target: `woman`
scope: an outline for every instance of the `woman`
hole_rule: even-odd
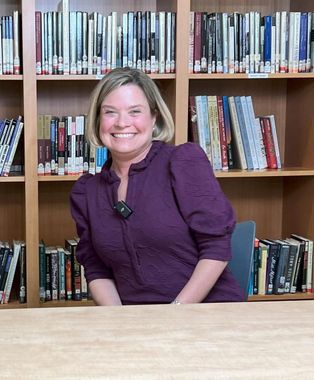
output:
[[[233,210],[221,190],[205,154],[198,145],[189,143],[178,146],[167,144],[172,139],[174,130],[172,117],[155,84],[148,76],[139,70],[125,68],[113,70],[100,81],[93,93],[88,117],[87,134],[91,144],[106,146],[112,155],[99,174],[82,176],[74,185],[71,195],[71,207],[80,240],[77,250],[78,261],[83,265],[91,294],[96,304],[103,305],[166,303],[187,303],[233,301],[243,301],[243,293],[226,266],[231,257],[230,240],[235,222]]]

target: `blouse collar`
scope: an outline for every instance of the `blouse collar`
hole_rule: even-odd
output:
[[[150,163],[154,158],[157,154],[160,149],[165,143],[161,141],[153,141],[149,151],[144,159],[136,163],[131,164],[130,168],[129,169],[129,176],[141,171],[148,167]],[[113,169],[111,169],[112,162],[112,158],[110,156],[102,168],[101,175],[101,176],[109,182],[112,183],[120,180],[120,179]]]

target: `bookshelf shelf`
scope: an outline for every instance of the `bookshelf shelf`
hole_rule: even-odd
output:
[[[71,80],[76,81],[96,81],[100,80],[103,76],[104,75],[40,75],[36,76],[37,81],[67,81]],[[171,79],[175,79],[177,75],[173,74],[149,74],[149,76],[153,79],[164,80]]]
[[[10,183],[25,182],[25,177],[23,176],[10,176],[8,177],[0,177],[0,183]]]
[[[42,303],[40,303],[39,307],[45,307],[43,308],[50,307],[78,307],[91,306],[95,306],[94,302],[92,300],[88,300],[86,301],[50,301]]]
[[[218,1],[198,0],[188,0],[100,1],[70,0],[70,10],[98,11],[107,14],[111,11],[125,12],[129,10],[160,10],[175,11],[177,15],[176,52],[176,74],[154,74],[150,75],[158,84],[175,120],[175,145],[188,141],[188,101],[190,95],[251,95],[254,101],[254,107],[257,115],[275,115],[284,170],[247,171],[235,170],[215,173],[223,189],[234,207],[238,221],[252,219],[256,221],[258,237],[279,238],[294,232],[314,239],[314,220],[311,212],[314,208],[314,106],[314,73],[293,73],[260,75],[234,74],[188,74],[189,33],[189,11],[226,12],[248,12],[254,10],[267,14],[282,10],[314,12],[314,2],[309,0],[253,0]],[[20,304],[14,300],[4,307],[44,307],[89,305],[93,302],[53,302],[39,303],[39,275],[38,244],[41,238],[49,245],[63,245],[65,239],[72,238],[76,233],[69,209],[69,193],[78,176],[37,176],[37,114],[49,114],[59,116],[87,113],[90,94],[100,76],[92,75],[36,75],[35,11],[56,11],[60,0],[2,0],[0,4],[0,15],[6,15],[17,9],[22,13],[22,46],[23,75],[0,75],[2,90],[0,94],[0,118],[13,117],[19,114],[24,115],[24,176],[0,178],[0,209],[3,216],[0,222],[1,239],[12,240],[16,234],[27,243],[27,304]],[[253,296],[249,301],[314,299],[313,295],[297,294],[278,296]]]
[[[238,74],[216,74],[218,73],[209,74],[203,73],[197,74],[192,73],[188,75],[190,80],[202,79],[211,80],[221,80],[252,79],[259,80],[282,79],[314,79],[314,73],[293,73],[271,74],[244,74],[246,73]]]
[[[294,301],[301,300],[314,300],[314,294],[312,293],[297,293],[293,294],[273,295],[259,295],[249,296],[249,300],[250,302],[263,301],[285,301],[296,300]]]
[[[0,81],[22,81],[23,79],[23,75],[0,75]]]
[[[264,177],[297,177],[304,176],[314,177],[314,169],[296,168],[285,168],[287,169],[259,170],[246,170],[234,169],[227,171],[216,171],[215,174],[217,178],[252,178],[257,177],[255,178]]]
[[[38,176],[38,181],[41,182],[62,182],[67,181],[72,182],[76,181],[79,177],[78,175],[66,175],[62,176],[54,175],[48,175],[46,176]]]

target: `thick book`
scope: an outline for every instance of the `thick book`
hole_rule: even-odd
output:
[[[73,239],[69,239],[65,240],[65,249],[71,252],[72,264],[72,279],[73,299],[79,302],[82,298],[81,293],[81,266],[77,260],[76,255],[77,242]]]
[[[279,253],[279,257],[277,269],[275,276],[273,292],[275,294],[284,294],[285,292],[286,280],[287,269],[289,257],[290,248],[289,244],[287,244],[279,240],[275,240],[275,242],[279,243],[280,249]]]
[[[274,282],[276,272],[278,264],[278,261],[280,249],[279,244],[273,241],[266,239],[261,239],[262,243],[268,246],[268,254],[266,272],[266,294],[273,294]]]

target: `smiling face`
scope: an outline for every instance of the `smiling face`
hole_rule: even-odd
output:
[[[152,143],[153,128],[156,120],[156,116],[152,114],[148,102],[144,93],[141,88],[134,84],[128,84],[117,88],[108,94],[103,101],[101,106],[100,123],[100,138],[102,142],[111,152],[113,159],[130,159],[134,162],[141,160],[146,154]]]

